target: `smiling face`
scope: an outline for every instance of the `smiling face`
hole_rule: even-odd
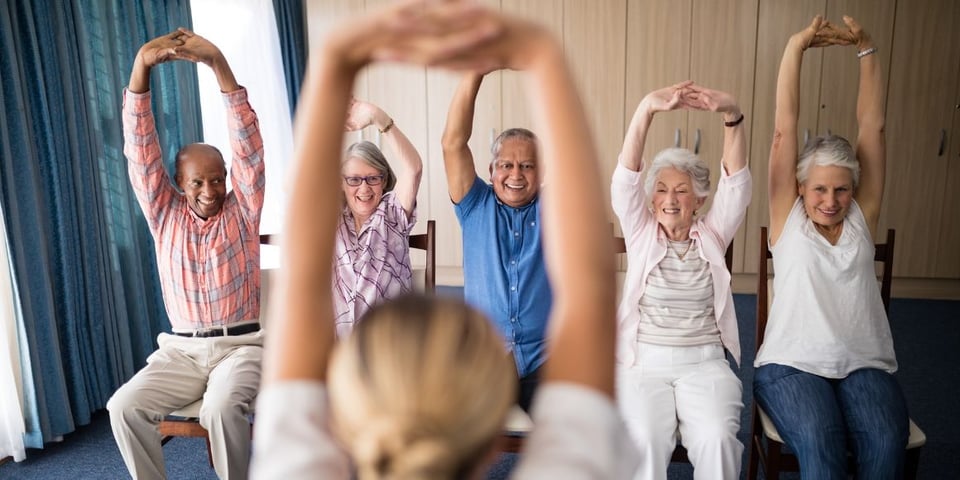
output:
[[[179,153],[175,180],[184,193],[189,206],[194,213],[202,219],[206,219],[216,215],[221,211],[226,195],[226,168],[223,158],[215,148],[204,144],[193,144],[183,148]]]
[[[810,165],[806,181],[799,185],[798,191],[803,200],[804,208],[809,218],[815,223],[822,226],[829,227],[840,224],[847,214],[853,199],[853,177],[850,169],[832,165],[828,166]]]
[[[669,237],[673,240],[686,240],[693,222],[694,212],[703,205],[705,198],[697,198],[690,175],[675,168],[669,167],[660,170],[657,175],[652,196],[651,203],[655,217]]]
[[[533,201],[538,193],[540,187],[536,144],[532,140],[519,137],[514,137],[503,140],[498,157],[490,165],[491,181],[495,193],[498,199],[505,204],[512,207],[522,207]]]
[[[347,205],[351,211],[356,221],[360,224],[372,215],[379,205],[384,192],[384,183],[372,186],[366,181],[361,182],[358,186],[349,186],[346,180],[342,180],[342,187]],[[343,177],[367,177],[385,174],[358,157],[352,157],[343,163],[341,173]]]

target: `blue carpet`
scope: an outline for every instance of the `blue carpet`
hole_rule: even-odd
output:
[[[956,479],[960,468],[960,417],[956,413],[955,400],[960,397],[960,378],[957,367],[960,363],[960,301],[893,299],[891,306],[890,317],[900,369],[897,375],[907,398],[911,416],[927,435],[928,441],[921,455],[919,479]],[[106,412],[97,412],[91,423],[66,436],[63,442],[50,444],[41,450],[29,450],[25,462],[0,465],[0,479],[46,480],[52,478],[75,479],[111,479],[128,478],[120,456],[112,437]],[[741,346],[743,352],[742,367],[737,372],[744,385],[744,409],[741,420],[740,440],[746,443],[752,397],[755,301],[754,295],[735,295],[734,300],[740,327]],[[176,438],[164,447],[168,476],[172,479],[216,479],[214,472],[208,463],[205,445],[201,439]],[[487,479],[506,479],[516,462],[517,455],[503,454],[491,467]],[[692,479],[692,468],[688,465],[671,465],[667,477],[671,479]],[[463,289],[456,287],[438,287],[438,294],[460,296]],[[747,459],[745,450],[743,460],[745,469]],[[799,477],[784,475],[785,480]]]

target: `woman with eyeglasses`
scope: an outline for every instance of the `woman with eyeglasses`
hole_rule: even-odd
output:
[[[409,234],[416,222],[415,207],[422,171],[422,162],[418,153],[407,137],[402,133],[388,114],[374,104],[352,98],[345,124],[346,131],[357,131],[373,124],[380,132],[381,137],[402,166],[401,175],[396,175],[380,149],[368,140],[352,144],[346,151],[341,165],[342,185],[344,204],[337,232],[334,262],[334,294],[337,337],[342,338],[351,332],[357,320],[368,310],[383,299],[395,297],[412,290],[412,275],[409,252]]]

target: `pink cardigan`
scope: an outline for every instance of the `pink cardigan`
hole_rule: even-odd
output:
[[[644,189],[642,172],[633,172],[619,163],[612,177],[611,194],[612,206],[621,223],[627,249],[628,267],[618,313],[617,359],[619,363],[631,365],[636,357],[636,334],[639,323],[638,303],[644,291],[649,273],[666,255],[665,237],[649,207]],[[695,220],[689,235],[698,241],[702,258],[709,262],[714,284],[714,304],[721,341],[739,365],[740,359],[740,348],[737,322],[730,283],[731,277],[724,260],[725,251],[743,220],[752,194],[752,180],[747,166],[730,176],[721,166],[721,177],[709,211]]]

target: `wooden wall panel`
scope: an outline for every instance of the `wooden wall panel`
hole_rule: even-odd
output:
[[[532,121],[532,113],[529,108],[523,72],[505,71],[501,73],[501,123],[504,128],[520,127],[535,130]],[[504,12],[532,20],[543,25],[555,35],[559,42],[563,42],[563,30],[564,4],[555,0],[503,0],[501,8]]]

